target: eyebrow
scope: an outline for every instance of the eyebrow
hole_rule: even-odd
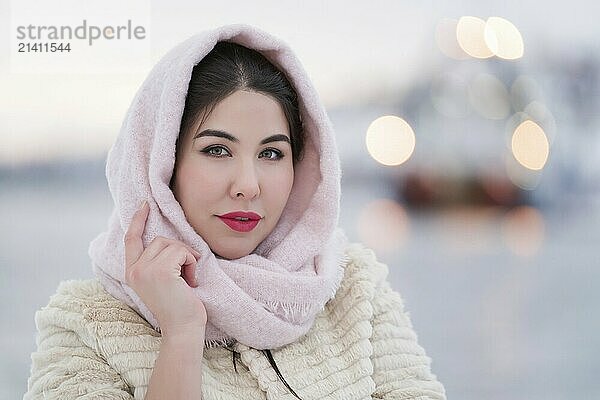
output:
[[[239,143],[239,139],[227,132],[219,130],[213,129],[206,129],[200,132],[199,132],[193,137],[193,141],[198,138],[211,136],[223,138],[227,139],[235,143]],[[289,137],[285,135],[281,134],[276,134],[263,139],[260,143],[260,145],[278,141],[283,141],[291,144]]]

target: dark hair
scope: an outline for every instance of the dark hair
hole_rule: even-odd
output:
[[[199,62],[194,66],[189,83],[179,134],[176,144],[176,158],[170,185],[172,190],[175,179],[177,161],[180,157],[186,136],[196,124],[201,125],[211,113],[216,105],[237,90],[245,90],[257,92],[271,97],[280,104],[287,120],[290,133],[292,152],[292,159],[294,164],[303,158],[302,154],[304,149],[304,129],[299,110],[298,97],[296,92],[284,73],[277,68],[263,55],[257,51],[233,42],[222,41],[216,43],[213,49]]]
[[[170,184],[171,189],[174,184],[177,161],[180,157],[185,137],[200,119],[200,126],[218,103],[237,90],[248,90],[258,92],[274,98],[282,107],[289,126],[292,151],[292,158],[294,163],[301,161],[304,148],[304,129],[299,110],[297,93],[282,71],[278,70],[263,54],[233,42],[221,41],[193,68],[186,98],[179,134],[176,145],[176,160]],[[299,399],[300,398],[283,378],[273,358],[271,351],[267,349],[262,351],[286,387]],[[239,354],[230,348],[225,347],[232,352],[234,368],[237,374],[236,358]]]

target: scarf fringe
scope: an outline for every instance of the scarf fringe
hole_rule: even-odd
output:
[[[204,347],[207,348],[225,347],[229,347],[233,345],[236,341],[236,339],[224,337],[226,338],[221,338],[209,340],[205,340],[204,343]],[[161,333],[161,331],[160,326],[158,326],[154,328],[157,332]]]
[[[227,337],[223,338],[207,340],[204,340],[204,347],[208,349],[216,347],[230,347],[235,344],[236,340],[232,338],[228,338]],[[158,326],[153,330],[160,333],[160,326]]]
[[[310,314],[315,303],[287,303],[276,301],[265,301],[263,305],[268,306],[268,310],[274,313],[281,315],[282,310],[284,318],[289,319],[293,316],[298,314],[303,318]],[[348,255],[343,252],[343,254],[336,258],[339,260],[336,271],[336,283],[332,288],[329,294],[328,300],[334,298],[343,278],[346,266],[350,259]],[[318,307],[322,311],[327,303],[327,301]]]
[[[231,347],[235,342],[236,344],[236,340],[232,338],[223,338],[219,339],[205,340],[205,348],[227,347]]]
[[[263,303],[268,307],[268,311],[272,312],[276,314],[281,315],[281,311],[283,311],[283,316],[286,320],[290,320],[290,317],[294,315],[298,315],[304,318],[310,311],[312,307],[313,303],[285,303],[277,301],[271,302],[267,302]]]

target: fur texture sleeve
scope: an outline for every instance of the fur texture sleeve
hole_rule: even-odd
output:
[[[432,400],[446,400],[445,390],[443,386],[431,371],[431,364],[432,360],[418,342],[418,338],[411,322],[409,312],[405,310],[403,299],[400,294],[391,287],[387,278],[389,270],[387,265],[377,261],[375,254],[372,250],[361,244],[355,244],[353,248],[355,261],[371,278],[374,288],[371,304],[373,311],[371,322],[373,330],[370,340],[373,350],[371,357],[373,368],[372,377],[377,387],[372,395],[373,399]]]
[[[24,400],[43,399],[58,399],[62,400],[75,399],[113,399],[132,400],[133,396],[127,385],[118,373],[112,369],[96,350],[93,337],[87,333],[82,312],[85,306],[86,298],[85,288],[76,292],[71,291],[68,284],[61,284],[56,294],[51,297],[49,304],[36,312],[35,321],[37,329],[36,338],[37,349],[31,354],[31,368]]]

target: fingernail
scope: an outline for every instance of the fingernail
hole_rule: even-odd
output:
[[[147,202],[147,200],[144,200],[141,205],[139,209],[141,210],[142,209],[146,206]]]

